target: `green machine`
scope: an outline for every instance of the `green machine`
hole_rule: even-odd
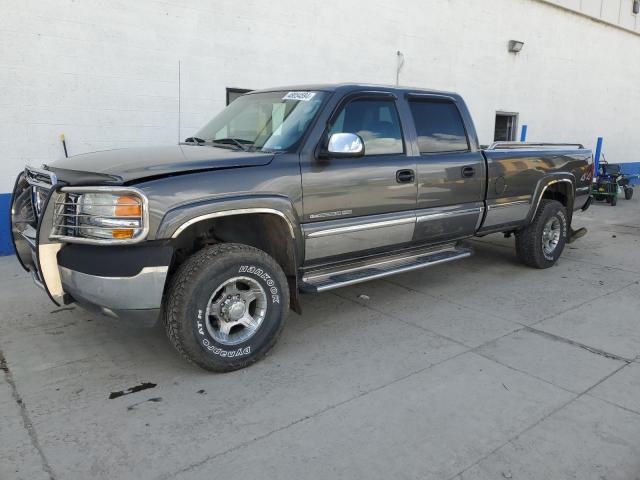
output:
[[[633,195],[633,188],[630,183],[631,179],[640,177],[639,175],[626,175],[621,172],[621,168],[619,164],[610,164],[604,161],[600,164],[599,173],[596,183],[592,186],[592,194],[595,201],[605,201],[612,206],[616,206],[618,195],[624,193],[625,200],[630,200]]]

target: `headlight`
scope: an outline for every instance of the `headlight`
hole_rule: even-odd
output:
[[[148,230],[148,224],[147,201],[143,194],[136,189],[124,188],[98,187],[94,189],[79,187],[68,187],[61,189],[55,204],[52,238],[63,239],[70,242],[103,244],[108,243],[132,243],[143,240]]]

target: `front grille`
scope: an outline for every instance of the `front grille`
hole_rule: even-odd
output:
[[[32,211],[32,215],[35,219],[34,229],[37,225],[37,221],[41,215],[47,197],[52,187],[57,181],[55,174],[49,171],[32,167],[25,167],[25,180],[28,182],[29,186],[30,203]]]
[[[38,218],[33,202],[33,187],[28,184],[24,184],[20,190],[16,190],[13,206],[12,222],[17,231],[23,232],[29,227],[35,230],[37,228]]]
[[[46,189],[50,189],[52,185],[56,183],[57,179],[54,173],[50,171],[38,168],[27,166],[25,169],[25,178],[30,185],[35,186],[41,187]]]
[[[80,195],[75,193],[61,192],[55,196],[54,210],[53,215],[53,225],[52,236],[57,237],[78,237],[80,228],[81,230],[79,207],[78,202]]]

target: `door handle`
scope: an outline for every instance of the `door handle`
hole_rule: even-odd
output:
[[[467,166],[462,168],[462,176],[468,178],[473,177],[475,174],[475,168],[470,166]]]
[[[413,170],[409,169],[404,169],[406,170],[398,170],[396,173],[396,181],[399,183],[412,183],[415,179],[415,173]]]

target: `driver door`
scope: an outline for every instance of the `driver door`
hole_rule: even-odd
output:
[[[355,133],[363,139],[365,153],[360,157],[335,158],[316,155],[307,163],[302,163],[302,180],[304,213],[305,261],[313,261],[387,249],[412,241],[415,224],[415,212],[417,196],[416,169],[416,158],[407,155],[407,147],[395,98],[386,92],[373,93],[351,96],[340,104],[331,118],[322,140],[325,144],[332,133]]]

